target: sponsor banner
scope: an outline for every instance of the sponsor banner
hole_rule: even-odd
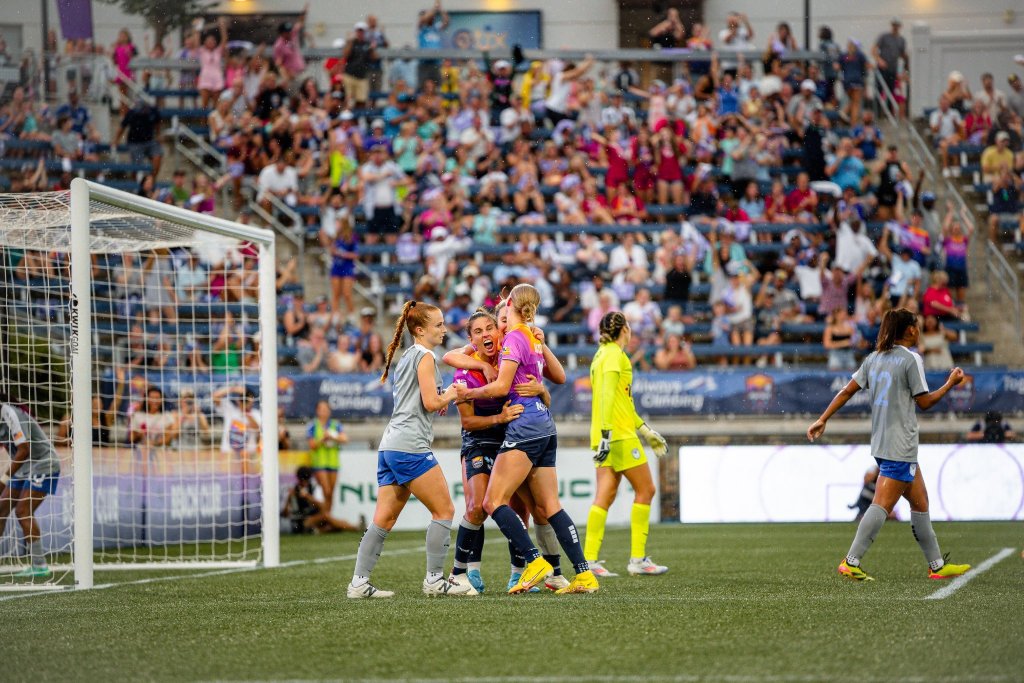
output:
[[[449,12],[450,21],[448,26],[442,33],[443,47],[468,50],[482,50],[505,54],[509,53],[516,44],[525,49],[542,49],[542,13],[538,11],[483,12],[465,11]]]
[[[849,380],[851,374],[843,372],[753,369],[748,371],[711,369],[676,373],[659,372],[635,373],[632,390],[637,409],[642,415],[673,416],[718,414],[753,415],[818,414]],[[287,419],[311,419],[318,401],[325,400],[331,405],[333,415],[341,419],[387,417],[392,413],[393,401],[390,384],[381,386],[375,374],[282,375],[278,381],[278,399]],[[997,411],[1005,414],[1024,411],[1024,371],[977,370],[968,372],[963,383],[951,391],[931,412],[978,413]],[[141,393],[147,381],[161,387],[167,396],[174,397],[183,388],[192,388],[204,409],[215,413],[209,397],[213,388],[238,382],[240,378],[167,374],[166,379],[157,373],[132,378],[132,391]],[[589,374],[574,371],[563,385],[549,385],[552,399],[551,413],[556,416],[589,416],[591,403]],[[844,409],[845,413],[869,413],[867,391],[856,394]],[[926,373],[929,386],[936,387],[945,381],[946,373]],[[451,410],[445,419],[458,420],[457,411]],[[112,393],[112,385],[101,389],[107,394]],[[446,385],[453,377],[447,373],[444,378]]]
[[[849,446],[753,446],[685,447],[680,449],[680,521],[685,522],[794,522],[851,521],[857,510],[848,508],[859,499],[866,471],[875,464],[867,445]],[[932,520],[1024,520],[1024,444],[921,445],[919,449],[919,466],[929,492],[930,510]],[[909,506],[902,499],[895,509],[901,520],[909,520]]]
[[[377,495],[377,452],[362,450],[343,450],[333,510],[334,515],[353,522],[363,515],[372,520]],[[596,488],[596,471],[590,449],[566,448],[558,451],[557,468],[559,498],[563,507],[578,526],[585,526]],[[444,449],[434,453],[448,482],[456,509],[455,520],[461,519],[465,510],[465,493],[462,481],[459,451]],[[426,508],[413,497],[399,517],[395,530],[410,530],[425,529],[431,518]],[[608,525],[629,525],[633,494],[627,482],[623,481],[617,499],[609,511]],[[281,486],[282,496],[295,484],[293,476],[282,475]],[[657,495],[652,503],[652,521],[659,521],[660,499]],[[657,459],[648,451],[648,457],[656,484],[658,475]],[[282,529],[287,529],[289,525],[282,523]],[[495,529],[492,522],[487,523]]]

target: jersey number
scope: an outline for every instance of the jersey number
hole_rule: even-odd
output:
[[[876,396],[873,405],[879,407],[884,407],[888,406],[888,396],[892,383],[892,377],[889,371],[882,371],[880,372],[872,372],[870,376],[872,385],[876,388],[875,392]]]

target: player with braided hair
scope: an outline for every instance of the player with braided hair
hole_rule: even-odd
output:
[[[435,413],[444,414],[448,405],[458,395],[455,384],[442,391],[441,375],[434,358],[433,349],[442,344],[447,331],[441,309],[415,300],[405,304],[395,327],[394,337],[388,348],[381,383],[387,380],[392,361],[406,329],[416,342],[402,356],[396,368],[393,386],[394,410],[379,444],[377,501],[373,519],[359,545],[354,574],[346,592],[349,598],[384,598],[393,596],[393,592],[380,590],[370,583],[370,575],[379,558],[386,538],[411,496],[415,495],[429,510],[432,518],[426,533],[427,573],[422,585],[423,592],[429,596],[450,595],[477,595],[476,590],[467,582],[456,582],[444,576],[443,569],[450,543],[454,507],[447,482],[431,450],[433,438],[433,420]]]
[[[631,514],[631,556],[626,570],[632,575],[658,575],[667,572],[668,567],[655,564],[645,552],[650,522],[650,508],[655,492],[655,486],[638,433],[644,436],[656,456],[661,457],[667,453],[667,444],[664,438],[646,424],[636,411],[631,391],[633,372],[629,357],[623,350],[631,339],[631,329],[623,313],[612,311],[603,316],[599,324],[600,346],[590,365],[592,397],[591,444],[597,469],[597,491],[589,513],[584,552],[592,570],[597,577],[618,576],[605,568],[598,559],[603,539],[608,510],[614,501],[623,477],[630,483],[635,493]]]

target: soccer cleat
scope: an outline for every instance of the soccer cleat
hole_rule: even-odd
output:
[[[463,574],[449,578],[442,577],[432,582],[424,578],[423,589],[424,594],[432,597],[439,596],[477,596],[477,592],[468,579],[467,575]]]
[[[971,565],[967,564],[953,564],[946,562],[943,566],[936,570],[929,569],[929,578],[935,580],[939,580],[958,577],[964,574],[971,569]]]
[[[838,567],[839,574],[858,581],[874,581],[873,577],[869,576],[861,567],[849,565],[845,559],[844,559]]]
[[[350,584],[347,588],[347,597],[351,599],[376,598],[391,598],[395,594],[391,591],[380,590],[368,582],[357,587]]]
[[[13,575],[17,578],[48,578],[52,576],[52,571],[47,567],[27,567]]]
[[[556,593],[562,589],[567,588],[570,584],[569,580],[563,575],[551,575],[545,579],[544,586],[550,590]]]
[[[631,558],[627,567],[628,574],[636,576],[645,575],[652,576],[666,573],[669,570],[667,566],[658,565],[649,557],[645,557],[639,560]]]
[[[513,572],[510,574],[510,578],[508,582],[507,589],[511,595],[512,588],[517,585],[521,577],[521,572]],[[534,593],[538,592],[541,590],[536,586],[532,588],[527,592]]]
[[[619,574],[612,572],[605,568],[602,561],[594,561],[588,563],[591,571],[595,576],[603,579],[604,578],[618,577]]]
[[[470,569],[467,573],[468,580],[477,592],[482,594],[484,591],[484,582],[479,570],[475,569]]]
[[[515,594],[527,591],[542,583],[545,577],[554,571],[552,565],[541,556],[539,556],[528,564],[518,581],[508,592],[510,594]]]
[[[567,586],[556,591],[559,595],[565,594],[588,593],[596,592],[599,588],[599,584],[592,570],[577,574]]]

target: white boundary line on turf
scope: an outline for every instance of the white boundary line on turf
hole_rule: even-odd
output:
[[[266,569],[261,566],[253,566],[219,570],[194,574],[187,574],[155,577],[124,582],[114,582],[94,585],[88,592],[126,586],[152,584],[172,581],[196,579],[256,571]],[[278,569],[309,565],[315,565],[356,560],[356,553],[347,555],[326,557],[309,560],[297,560],[281,563]],[[44,591],[19,593],[0,597],[0,602],[44,595],[66,595],[78,592],[70,588],[62,591]],[[424,545],[408,548],[402,548],[387,552],[387,556],[401,555],[424,551]]]
[[[952,580],[947,584],[932,594],[925,597],[926,600],[939,600],[947,598],[977,576],[983,573],[1001,561],[1015,552],[1015,548],[1003,548],[1000,552],[984,561],[964,574]]]

